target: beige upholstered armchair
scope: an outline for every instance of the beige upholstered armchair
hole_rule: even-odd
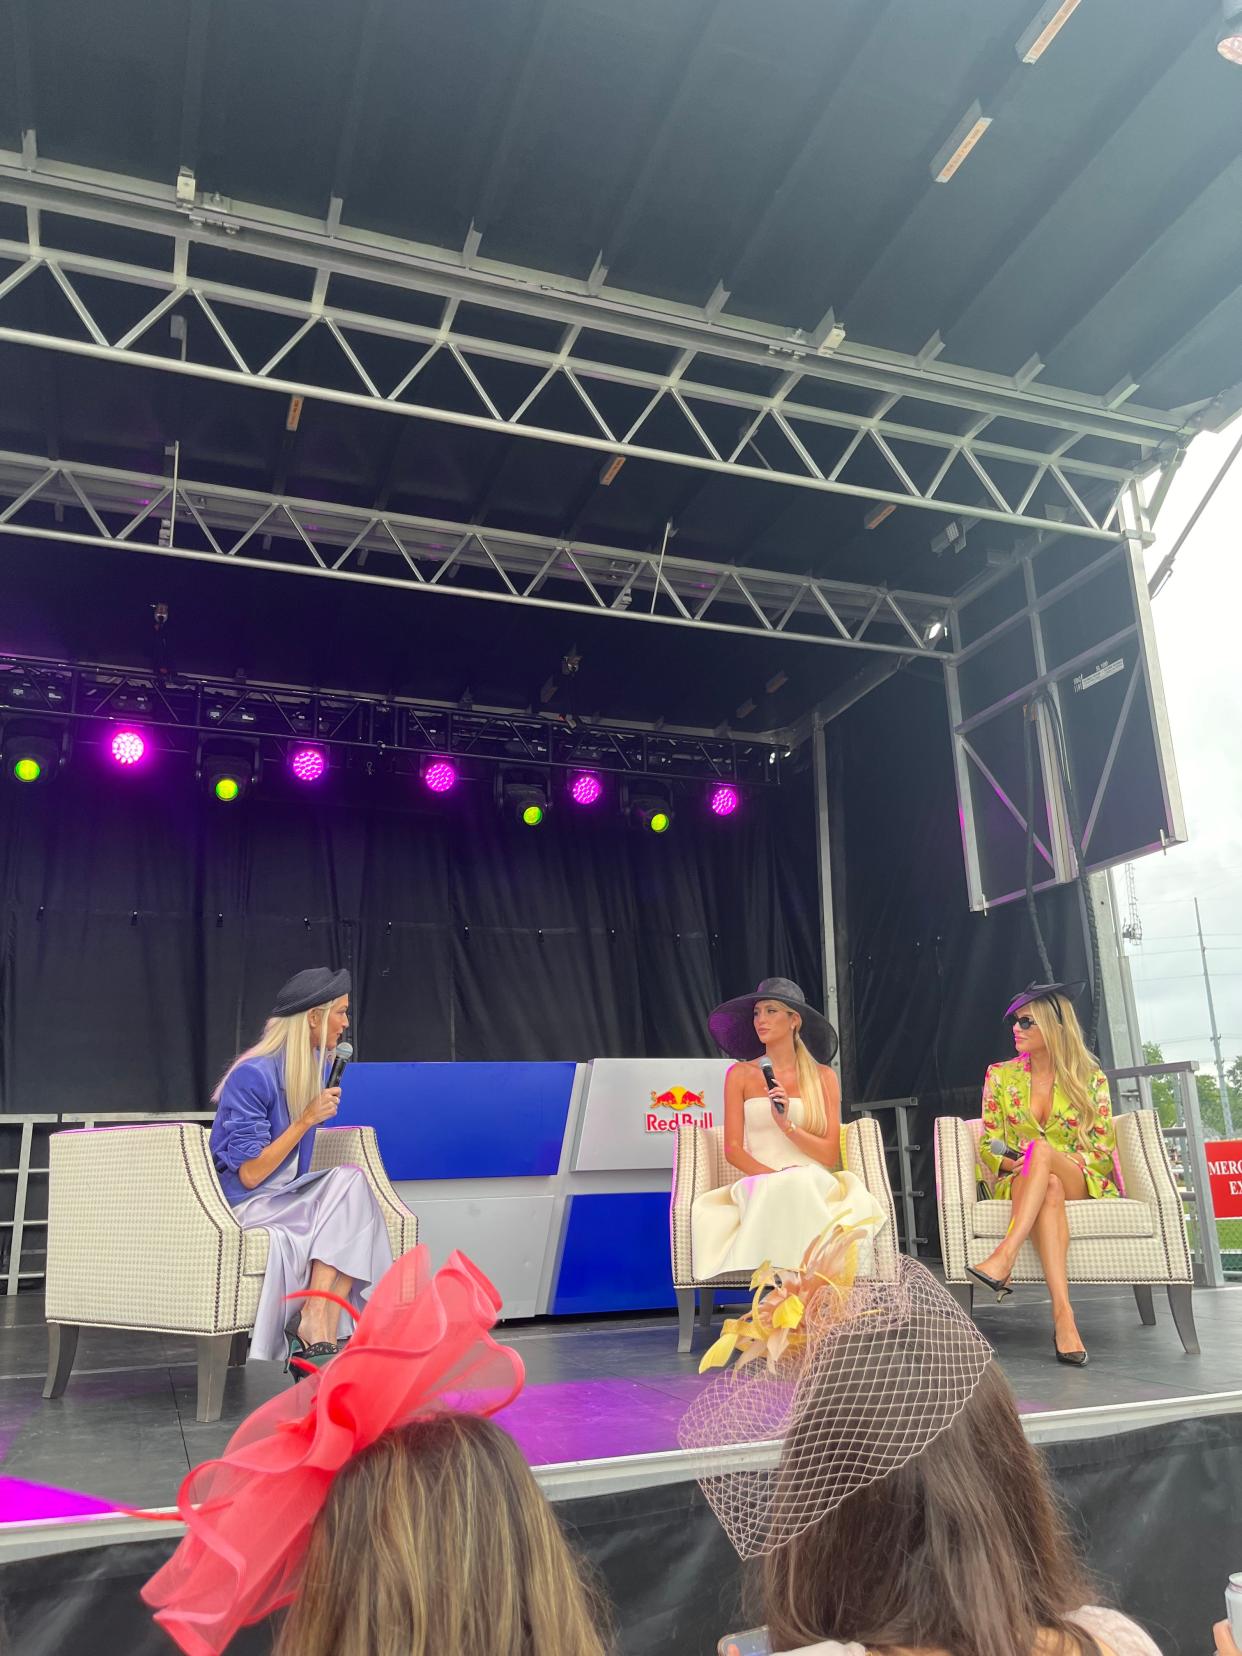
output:
[[[1132,1286],[1143,1324],[1155,1324],[1152,1285],[1165,1285],[1176,1328],[1187,1353],[1199,1352],[1192,1305],[1193,1274],[1183,1208],[1155,1113],[1144,1109],[1115,1116],[1118,1167],[1124,1193],[1121,1198],[1067,1203],[1069,1230],[1068,1273],[1070,1284],[1122,1284]],[[979,1197],[976,1181],[976,1153],[984,1123],[943,1116],[935,1122],[935,1150],[939,1222],[946,1284],[967,1310],[973,1306],[973,1286],[965,1268],[985,1260],[1005,1234],[1010,1221],[1011,1202]],[[1031,1240],[1021,1247],[1012,1280],[1017,1285],[1044,1281],[1040,1258]]]
[[[220,1418],[226,1369],[244,1361],[266,1265],[269,1234],[261,1229],[243,1231],[221,1190],[210,1155],[207,1129],[195,1123],[170,1122],[58,1132],[51,1136],[46,1283],[49,1365],[44,1398],[61,1397],[69,1380],[81,1325],[192,1336],[197,1342],[197,1420],[204,1423]],[[313,1147],[313,1172],[346,1162],[362,1167],[386,1219],[394,1257],[410,1249],[417,1241],[417,1221],[392,1188],[381,1164],[373,1128],[319,1128]]]
[[[725,1158],[723,1127],[702,1128],[683,1124],[676,1132],[670,1222],[672,1271],[679,1316],[679,1352],[689,1352],[692,1340],[696,1290],[699,1297],[700,1327],[710,1328],[716,1289],[748,1287],[751,1272],[723,1273],[713,1278],[702,1278],[694,1267],[691,1226],[691,1205],[700,1194],[732,1183],[740,1176]],[[895,1277],[897,1252],[896,1218],[880,1126],[874,1119],[864,1118],[842,1126],[841,1140],[844,1163],[879,1201],[887,1220],[875,1238],[873,1274],[886,1280]]]

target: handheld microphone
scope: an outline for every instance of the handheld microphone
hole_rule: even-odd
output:
[[[764,1077],[765,1083],[769,1093],[778,1085],[770,1059],[766,1055],[759,1060],[759,1066]],[[773,1100],[774,1106],[779,1114],[785,1114],[785,1105],[779,1101]]]
[[[992,1153],[999,1158],[1006,1158],[1021,1161],[1023,1152],[1006,1145],[1002,1139],[992,1139],[988,1146]]]
[[[344,1069],[353,1056],[353,1047],[349,1042],[343,1041],[338,1043],[328,1077],[326,1087],[333,1088],[339,1086]]]

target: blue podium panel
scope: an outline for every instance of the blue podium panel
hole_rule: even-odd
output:
[[[617,1310],[665,1309],[674,1306],[669,1237],[669,1192],[658,1192],[575,1195],[570,1199],[560,1269],[551,1307],[554,1314],[590,1313]]]
[[[336,1126],[373,1125],[386,1171],[391,1180],[476,1179],[553,1175],[557,1174],[576,1067],[572,1062],[548,1063],[354,1063],[346,1069]]]

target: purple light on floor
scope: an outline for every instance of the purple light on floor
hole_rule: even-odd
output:
[[[136,765],[142,761],[146,752],[146,743],[142,734],[134,728],[119,729],[113,734],[110,745],[110,751],[113,761],[120,766],[127,767]]]
[[[575,776],[571,785],[571,797],[575,804],[587,806],[597,803],[603,792],[603,785],[596,775],[585,772]]]
[[[328,765],[326,756],[321,749],[314,747],[304,747],[296,750],[290,755],[289,767],[295,779],[306,784],[321,780],[327,771]]]
[[[740,796],[734,787],[722,784],[716,787],[710,797],[710,806],[712,813],[718,817],[726,817],[735,813],[740,805]]]
[[[437,794],[445,794],[453,788],[458,779],[456,767],[447,760],[436,760],[425,768],[423,780],[428,789]]]

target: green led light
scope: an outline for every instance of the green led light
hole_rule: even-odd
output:
[[[18,759],[13,768],[13,774],[16,780],[25,783],[34,783],[40,779],[43,767],[37,759],[26,756]]]
[[[524,825],[531,827],[539,826],[544,820],[544,809],[540,805],[532,803],[526,806],[521,813],[521,820]]]
[[[661,811],[653,814],[649,824],[651,831],[657,834],[661,834],[667,831],[671,825],[671,818],[668,813]]]
[[[223,802],[231,802],[237,799],[241,791],[239,782],[233,777],[225,775],[218,778],[214,785],[214,793],[216,798]]]

